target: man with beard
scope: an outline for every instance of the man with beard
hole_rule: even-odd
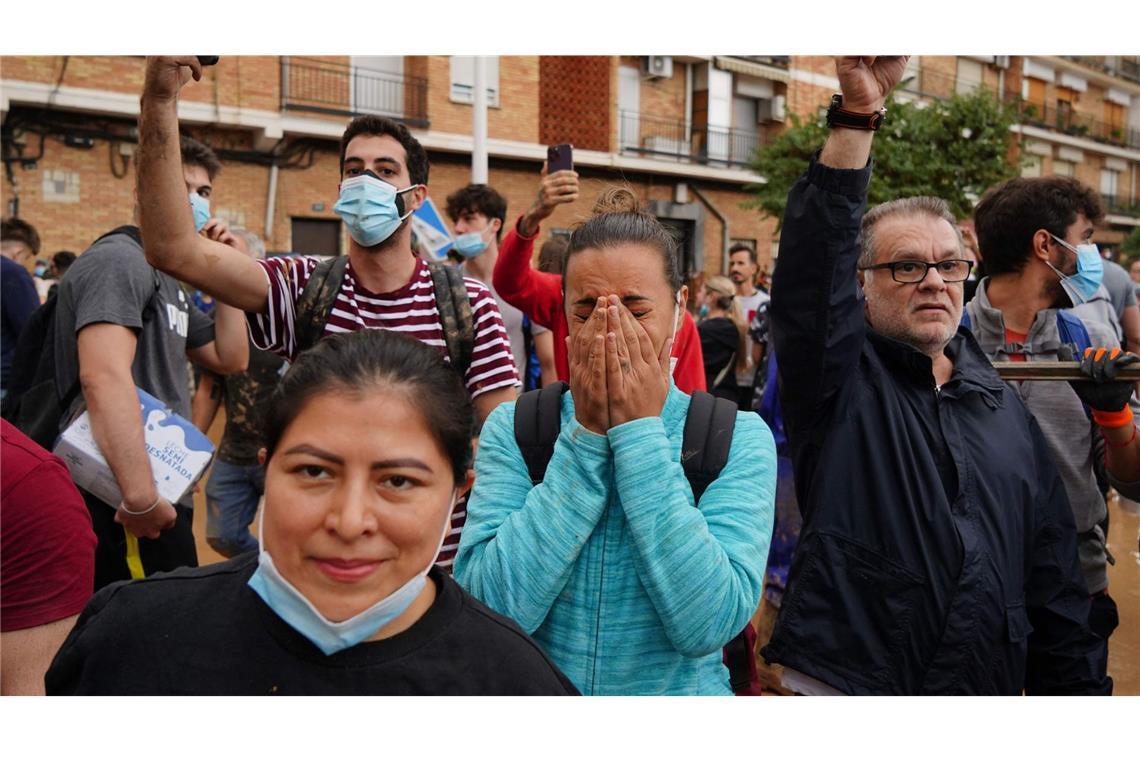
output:
[[[148,58],[139,124],[138,183],[145,251],[149,264],[244,312],[253,346],[292,359],[325,335],[367,329],[399,330],[439,349],[462,376],[480,422],[499,404],[516,398],[517,370],[499,310],[491,291],[481,283],[432,266],[412,253],[410,215],[426,201],[429,166],[426,151],[404,125],[371,114],[354,118],[341,137],[339,197],[335,209],[346,225],[350,239],[348,255],[324,264],[317,256],[276,257],[259,261],[229,247],[195,236],[179,179],[177,102],[182,86],[201,77],[201,65],[196,56]],[[466,512],[460,501],[437,562],[450,568]],[[467,313],[467,329],[456,329]]]
[[[1104,641],[1103,665],[1107,660],[1107,639],[1118,624],[1116,605],[1108,593],[1106,537],[1102,526],[1107,513],[1102,484],[1105,480],[1126,498],[1140,499],[1140,445],[1133,419],[1133,410],[1139,410],[1129,382],[1111,381],[1119,367],[1137,360],[1134,355],[1120,353],[1117,334],[1103,322],[1057,311],[1085,303],[1096,294],[1101,284],[1104,263],[1091,237],[1105,210],[1097,193],[1072,177],[1016,178],[988,192],[975,212],[977,233],[989,276],[980,283],[975,297],[966,307],[972,333],[991,361],[1048,362],[1077,358],[1107,377],[1104,384],[1040,381],[1011,384],[1038,421],[1065,486],[1078,533],[1078,549],[1085,582],[1091,598],[1089,626]],[[1103,355],[1088,346],[1105,347]]]
[[[741,308],[746,325],[751,325],[759,310],[769,302],[769,295],[756,287],[756,279],[759,268],[757,254],[753,248],[744,243],[736,243],[729,250],[729,276],[736,288],[736,299]],[[750,410],[754,408],[754,387],[756,376],[756,369],[763,355],[757,356],[757,346],[750,332],[747,338],[747,354],[750,358],[749,368],[736,372],[737,386],[740,390],[738,404],[742,410]]]

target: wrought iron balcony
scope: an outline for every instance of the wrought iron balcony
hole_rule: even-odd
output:
[[[1132,129],[1124,124],[1113,125],[1079,113],[1068,107],[1029,102],[1019,97],[1006,97],[1007,102],[1012,104],[1018,109],[1021,124],[1051,129],[1074,136],[1085,137],[1099,142],[1135,148],[1140,148],[1140,130]]]
[[[1101,197],[1109,213],[1133,217],[1140,218],[1140,200],[1133,200],[1117,195],[1102,194]]]
[[[659,118],[635,112],[621,111],[619,115],[619,152],[661,159],[717,166],[746,167],[762,142],[759,131],[690,124],[684,122]]]
[[[427,80],[363,68],[340,63],[293,56],[281,58],[281,97],[283,110],[350,116],[365,114],[377,114],[401,121],[409,125],[424,128],[428,127],[427,108]]]
[[[1064,56],[1065,58],[1116,76],[1140,83],[1140,61],[1134,56]]]

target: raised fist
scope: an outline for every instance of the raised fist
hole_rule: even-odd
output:
[[[880,109],[889,94],[902,78],[910,56],[848,56],[836,58],[836,72],[843,98],[843,109],[863,113],[868,113]]]

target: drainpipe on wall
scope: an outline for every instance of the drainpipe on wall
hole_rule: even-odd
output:
[[[265,224],[265,241],[267,244],[273,240],[274,236],[274,228],[273,224],[275,213],[275,205],[277,184],[279,169],[276,163],[272,163],[270,169],[267,196]]]
[[[709,200],[696,185],[689,184],[688,188],[722,224],[722,262],[721,273],[727,273],[729,265],[730,231],[728,220]]]

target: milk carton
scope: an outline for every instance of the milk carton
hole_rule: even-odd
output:
[[[214,449],[209,439],[184,418],[176,414],[158,399],[137,388],[144,427],[145,442],[158,494],[173,504],[179,500],[201,476],[211,461]],[[63,433],[53,452],[64,460],[76,484],[112,506],[117,506],[122,498],[118,485],[93,436],[88,412],[84,411]]]

